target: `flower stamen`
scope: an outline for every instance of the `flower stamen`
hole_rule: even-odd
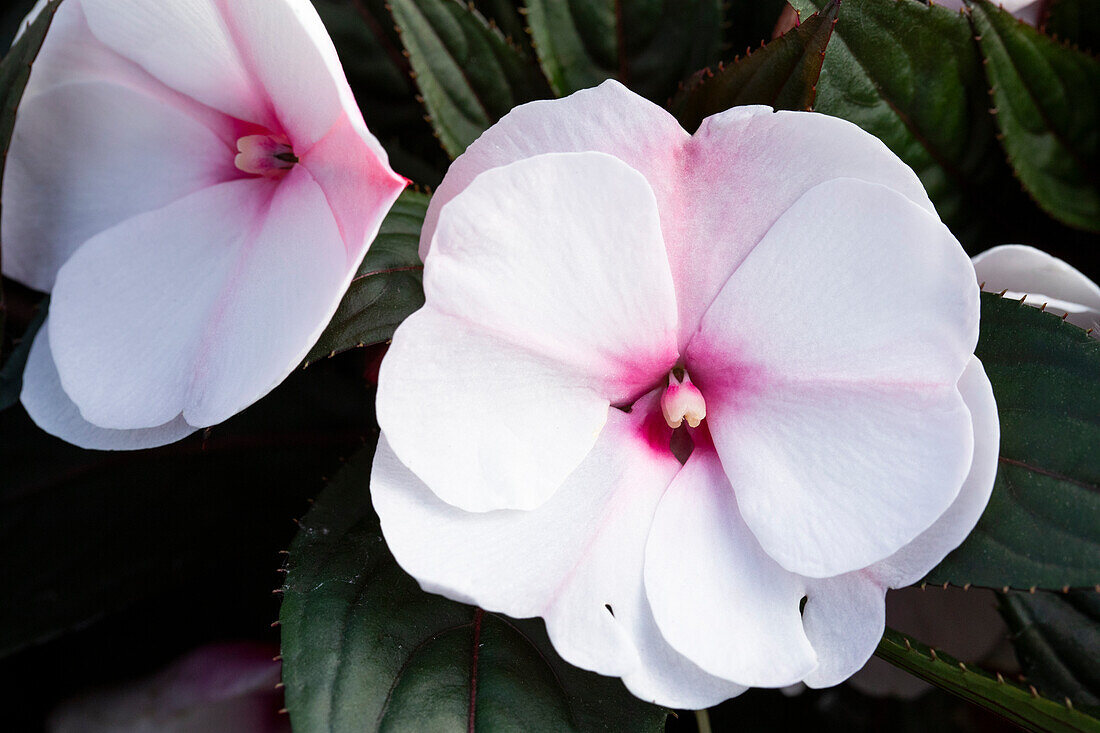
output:
[[[238,153],[234,161],[237,168],[246,173],[268,177],[279,177],[299,162],[288,139],[282,135],[269,135],[257,134],[244,136],[238,139],[237,144]]]
[[[675,369],[669,373],[669,384],[660,401],[662,412],[667,424],[674,429],[679,428],[685,420],[691,428],[697,428],[706,416],[706,405],[702,394],[692,383],[687,373],[683,372],[682,379],[678,378]]]

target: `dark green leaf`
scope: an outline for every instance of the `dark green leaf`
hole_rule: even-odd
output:
[[[490,24],[498,27],[508,41],[523,48],[525,52],[531,51],[529,40],[522,12],[523,4],[522,0],[475,0],[475,6],[488,20]]]
[[[727,2],[726,19],[727,27],[725,37],[727,50],[735,54],[740,54],[760,46],[771,38],[781,15],[788,6],[787,0],[734,0]]]
[[[675,91],[679,82],[695,71],[718,62],[721,52],[721,0],[527,0],[528,20],[540,63],[555,92],[562,95],[597,85],[608,78],[615,78],[642,95],[663,105]]]
[[[330,323],[305,359],[306,365],[347,350],[383,342],[391,338],[396,327],[409,315],[423,305],[422,266],[418,253],[419,236],[429,199],[428,195],[407,190],[402,194],[389,212]]]
[[[45,320],[48,308],[48,297],[39,306],[35,315],[0,371],[0,412],[15,405],[19,400],[23,382],[23,373],[35,335]]]
[[[1029,730],[1063,733],[1100,731],[1100,720],[1062,704],[1037,695],[1019,685],[991,675],[973,666],[965,665],[943,653],[936,651],[891,629],[887,628],[876,655],[928,682],[992,711]]]
[[[302,521],[299,534],[292,545],[281,613],[283,672],[287,704],[294,729],[300,733],[396,730],[428,730],[645,731],[663,731],[666,711],[636,700],[617,680],[572,668],[555,655],[540,621],[516,621],[426,593],[396,565],[381,536],[368,491],[372,451],[364,450],[345,466]]]
[[[3,171],[15,122],[15,115],[30,75],[31,65],[38,54],[54,15],[61,0],[53,0],[43,7],[34,21],[12,47],[0,63],[0,180],[3,176]],[[2,342],[6,317],[6,309],[3,293],[0,289],[0,342]]]
[[[1021,182],[1045,211],[1066,224],[1100,232],[1100,60],[1056,42],[984,0],[975,0],[971,7],[971,16],[985,61],[1004,147]]]
[[[1060,589],[1065,586],[1089,586],[1100,583],[1100,449],[1100,341],[1054,315],[993,294],[982,294],[981,334],[976,352],[992,382],[1001,422],[1001,448],[999,468],[991,500],[973,533],[930,574],[929,582],[999,587]]]
[[[986,83],[970,25],[960,13],[911,0],[844,0],[820,75],[814,110],[852,121],[878,137],[917,172],[942,218],[959,237],[971,242],[984,217],[994,219],[1005,215],[990,204],[990,182],[1007,175],[995,138]],[[827,7],[833,0],[792,0],[803,15]]]
[[[1100,52],[1100,4],[1094,0],[1049,0],[1048,11],[1043,30],[1047,33],[1061,40],[1068,41],[1078,46],[1082,49],[1094,52]]]
[[[1075,707],[1088,708],[1095,716],[1100,709],[1100,592],[1090,590],[1065,593],[1031,593],[1012,592],[1001,596],[1001,611],[1012,632],[1013,645],[1027,678],[1044,695],[1053,699],[1070,699]]]
[[[707,70],[698,73],[676,97],[669,108],[688,131],[695,131],[704,118],[738,105],[762,104],[781,109],[805,110],[812,108],[826,48],[830,40],[840,4],[836,1],[823,11],[814,15],[765,47],[715,71]]]
[[[274,554],[291,540],[292,518],[303,510],[308,499],[321,488],[324,474],[339,466],[339,458],[357,450],[369,428],[372,397],[359,380],[338,374],[335,364],[295,375],[268,397],[226,423],[175,444],[148,451],[124,452],[84,451],[42,433],[18,407],[0,413],[0,575],[4,579],[0,618],[0,656],[91,622],[147,596],[175,591],[195,593],[227,577],[251,583],[257,568],[274,565]]]
[[[481,14],[456,0],[391,0],[391,9],[399,29],[434,129],[446,151],[453,157],[462,153],[471,142],[513,107],[524,102],[550,95],[533,59],[528,57],[516,46],[509,44],[499,30],[491,27]]]

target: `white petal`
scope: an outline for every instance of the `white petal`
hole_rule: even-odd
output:
[[[940,221],[890,188],[843,178],[814,188],[789,209],[729,279],[688,348],[687,369],[707,400],[709,430],[735,490],[742,515],[768,554],[790,571],[812,577],[827,577],[858,569],[890,555],[930,526],[955,498],[970,466],[972,447],[970,416],[955,386],[976,344],[979,304],[972,268],[958,243]]]
[[[658,499],[680,466],[672,456],[651,451],[640,432],[637,417],[614,410],[591,453],[548,502],[534,511],[467,512],[443,502],[397,459],[383,434],[376,452],[371,481],[372,499],[389,546],[399,563],[428,590],[517,617],[544,616],[555,647],[571,663],[606,674],[623,675],[638,665],[638,654],[630,630],[642,584],[642,558],[647,531]]]
[[[236,118],[275,129],[270,102],[259,93],[260,88],[247,69],[238,47],[215,0],[80,0],[92,32],[100,41],[120,55],[136,63],[169,87]],[[285,0],[271,0],[273,6]]]
[[[918,581],[936,566],[952,550],[963,542],[977,523],[987,504],[993,489],[999,458],[999,418],[991,385],[979,360],[974,356],[959,381],[958,388],[972,417],[974,434],[974,446],[973,457],[969,472],[957,498],[934,524],[915,539],[888,558],[871,567],[868,571],[889,587],[901,587]]]
[[[350,276],[347,254],[324,195],[306,172],[298,168],[278,184],[261,179],[245,179],[204,189],[170,206],[128,220],[85,243],[61,269],[51,305],[51,341],[62,382],[89,422],[113,428],[153,427],[184,413],[191,424],[205,426],[220,422],[266,393],[294,368],[331,315]]]
[[[638,592],[637,614],[629,619],[641,661],[636,668],[623,676],[624,685],[636,696],[652,703],[678,709],[698,709],[710,707],[744,692],[748,687],[708,674],[687,658],[672,648],[664,638],[656,624],[643,587],[639,583]]]
[[[819,664],[803,681],[811,688],[829,687],[840,683],[858,671],[874,653],[885,628],[885,588],[859,571],[832,578],[809,581],[807,593],[808,598],[803,614],[805,632],[817,654]]]
[[[200,189],[239,175],[232,167],[232,151],[210,129],[154,97],[103,81],[58,86],[26,100],[21,106],[4,174],[2,222],[4,237],[3,273],[38,290],[51,291],[59,268],[84,241],[134,215],[160,208]]]
[[[290,374],[301,362],[326,327],[346,291],[366,249],[364,242],[349,252],[342,238],[325,194],[304,168],[297,166],[278,184],[266,216],[247,240],[242,242],[237,259],[226,272],[227,279],[221,292],[208,311],[205,337],[193,362],[194,378],[183,413],[190,423],[205,426],[220,423],[267,394]],[[383,217],[385,209],[373,211],[376,223]]]
[[[765,554],[741,518],[732,489],[714,452],[697,447],[665,493],[657,509],[646,548],[645,587],[659,629],[671,646],[710,674],[748,686],[777,687],[800,681],[816,664],[815,654],[803,631],[799,608],[806,587],[803,579],[783,569]]]
[[[442,207],[463,190],[482,172],[543,153],[596,151],[613,155],[644,174],[651,184],[664,180],[675,167],[676,152],[690,137],[667,111],[632,92],[615,80],[609,80],[594,88],[582,90],[560,100],[540,100],[515,107],[479,137],[452,163],[429,205],[421,235],[420,252],[422,259],[426,257]]]
[[[233,40],[262,85],[284,130],[300,155],[325,135],[344,113],[361,120],[361,115],[353,99],[334,47],[316,11],[308,0],[232,0],[226,3],[227,21]]]
[[[473,512],[507,508],[533,509],[548,499],[591,449],[608,416],[609,400],[579,382],[576,375],[555,361],[510,344],[466,322],[425,308],[412,315],[400,326],[381,365],[376,405],[379,424],[397,455],[444,502]]]
[[[736,107],[706,119],[681,154],[682,173],[670,183],[677,189],[678,210],[671,217],[662,209],[673,274],[680,300],[680,318],[685,342],[728,278],[781,216],[810,190],[824,182],[847,178],[883,185],[931,214],[935,211],[917,175],[879,140],[848,121],[815,113],[784,111],[773,112],[766,106]],[[812,245],[824,252],[831,243],[824,233],[814,229]]]
[[[279,183],[261,179],[244,179],[208,188],[165,208],[133,218],[85,243],[61,269],[51,305],[52,331],[51,342],[63,384],[87,420],[104,427],[133,428],[156,426],[182,413],[193,426],[218,424],[267,393],[295,368],[331,317],[354,271],[323,193],[304,169],[295,168]]]
[[[1005,295],[1018,299],[1027,296],[1025,303],[1040,307],[1046,304],[1050,310],[1069,314],[1066,320],[1083,328],[1096,328],[1100,323],[1100,286],[1064,261],[1035,248],[1023,245],[1002,245],[983,252],[972,258],[978,280],[988,292],[1010,291]]]
[[[47,319],[35,337],[23,376],[23,387],[20,398],[27,412],[37,425],[47,432],[81,448],[104,450],[134,450],[158,446],[177,441],[199,429],[186,423],[180,416],[160,426],[138,430],[115,430],[98,427],[84,420],[78,409],[62,388],[50,350]]]
[[[377,419],[396,453],[443,500],[471,511],[537,507],[550,496],[593,445],[609,404],[632,400],[661,379],[675,360],[675,302],[652,195],[643,177],[610,156],[592,153],[543,155],[484,173],[443,211],[423,280],[428,304],[398,329],[380,372]]]
[[[738,107],[706,119],[695,136],[689,136],[667,112],[612,80],[559,100],[534,102],[517,107],[481,136],[455,161],[430,204],[421,239],[421,256],[427,255],[439,210],[483,171],[546,152],[600,151],[613,155],[645,175],[657,200],[679,302],[682,344],[686,341],[728,276],[773,224],[802,194],[822,182],[846,176],[888,186],[930,212],[935,211],[916,174],[876,138],[850,122],[818,114],[772,110],[761,106]],[[792,150],[812,151],[812,156],[791,154]]]
[[[653,511],[662,492],[680,466],[669,454],[652,451],[636,418],[643,410],[627,415],[615,410],[595,449],[548,503],[533,511],[466,512],[442,502],[399,461],[382,435],[372,471],[371,492],[388,544],[400,564],[428,590],[516,617],[543,615],[556,650],[570,663],[608,675],[618,675],[638,697],[670,707],[706,707],[741,693],[745,688],[704,673],[665,643],[652,618],[642,584],[643,551]]]
[[[51,345],[65,391],[78,404],[85,418],[102,427],[123,428],[153,427],[172,420],[186,409],[193,384],[202,382],[205,365],[204,345],[235,265],[262,220],[262,215],[274,192],[274,183],[250,178],[206,188],[164,208],[132,218],[86,242],[61,268],[50,307]]]

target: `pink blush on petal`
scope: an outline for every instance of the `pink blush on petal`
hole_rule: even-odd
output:
[[[742,404],[753,396],[764,391],[770,380],[765,368],[750,361],[736,348],[726,344],[719,344],[707,338],[701,333],[697,333],[686,348],[686,370],[708,403],[731,405]]]
[[[637,423],[636,434],[640,442],[646,445],[652,453],[658,456],[672,456],[669,448],[673,430],[667,423],[658,407],[657,409],[648,409],[642,419]]]

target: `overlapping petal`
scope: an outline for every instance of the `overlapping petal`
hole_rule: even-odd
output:
[[[804,593],[804,580],[784,569],[763,551],[738,511],[737,500],[717,456],[710,450],[696,450],[669,486],[656,510],[645,551],[645,586],[659,629],[671,645],[710,674],[748,686],[781,686],[795,683],[815,668],[816,656],[803,630],[799,606]]]
[[[609,155],[589,153],[542,155],[485,172],[442,212],[433,248],[425,264],[426,306],[399,328],[381,370],[377,404],[378,420],[397,456],[444,500],[469,511],[536,507],[545,501],[593,447],[610,405],[633,400],[656,383],[675,361],[675,301],[652,193],[643,176]],[[630,210],[629,218],[608,218],[607,210]]]
[[[772,228],[726,283],[688,348],[688,367],[697,385],[707,396],[710,429],[746,521],[767,552],[788,570],[812,577],[840,575],[887,557],[929,527],[953,501],[971,463],[972,420],[955,386],[977,341],[977,291],[968,259],[942,222],[889,188],[844,178],[817,187],[803,195]]]
[[[134,450],[154,447],[177,441],[198,430],[179,416],[164,424],[150,428],[121,430],[99,427],[87,421],[63,389],[50,349],[49,338],[49,318],[40,329],[30,351],[24,374],[24,386],[21,396],[22,405],[37,425],[52,435],[65,436],[65,440],[81,448],[101,450]]]
[[[642,563],[649,523],[660,496],[681,466],[669,453],[652,450],[643,418],[657,397],[649,394],[632,414],[613,409],[597,445],[546,504],[532,511],[467,512],[441,500],[398,459],[384,436],[379,443],[372,472],[372,498],[397,561],[427,589],[517,617],[543,616],[555,647],[570,663],[605,674],[620,676],[640,697],[688,706],[711,704],[742,691],[734,684],[708,676],[669,647],[653,622],[643,588]]]
[[[542,153],[591,150],[612,154],[644,175],[653,189],[661,215],[661,224],[677,289],[682,347],[727,278],[777,219],[808,190],[825,181],[848,177],[888,186],[930,212],[935,211],[916,174],[879,141],[849,122],[820,115],[779,111],[763,106],[738,107],[707,119],[692,137],[665,111],[630,92],[611,79],[599,86],[553,102],[535,102],[517,107],[486,132],[455,161],[430,204],[421,239],[421,256],[427,255],[441,208],[483,171]],[[812,151],[812,155],[793,155],[794,151]]]
[[[917,582],[931,571],[953,549],[963,542],[976,525],[990,498],[996,476],[999,457],[1000,431],[998,412],[991,385],[979,360],[972,356],[959,381],[958,389],[973,420],[974,449],[970,468],[955,500],[933,525],[888,558],[871,566],[867,571],[886,585],[897,589]]]
[[[859,571],[828,579],[808,581],[807,600],[803,613],[804,630],[817,655],[818,664],[802,681],[811,688],[829,687],[840,683],[862,668],[875,651],[885,626],[885,586]]]

